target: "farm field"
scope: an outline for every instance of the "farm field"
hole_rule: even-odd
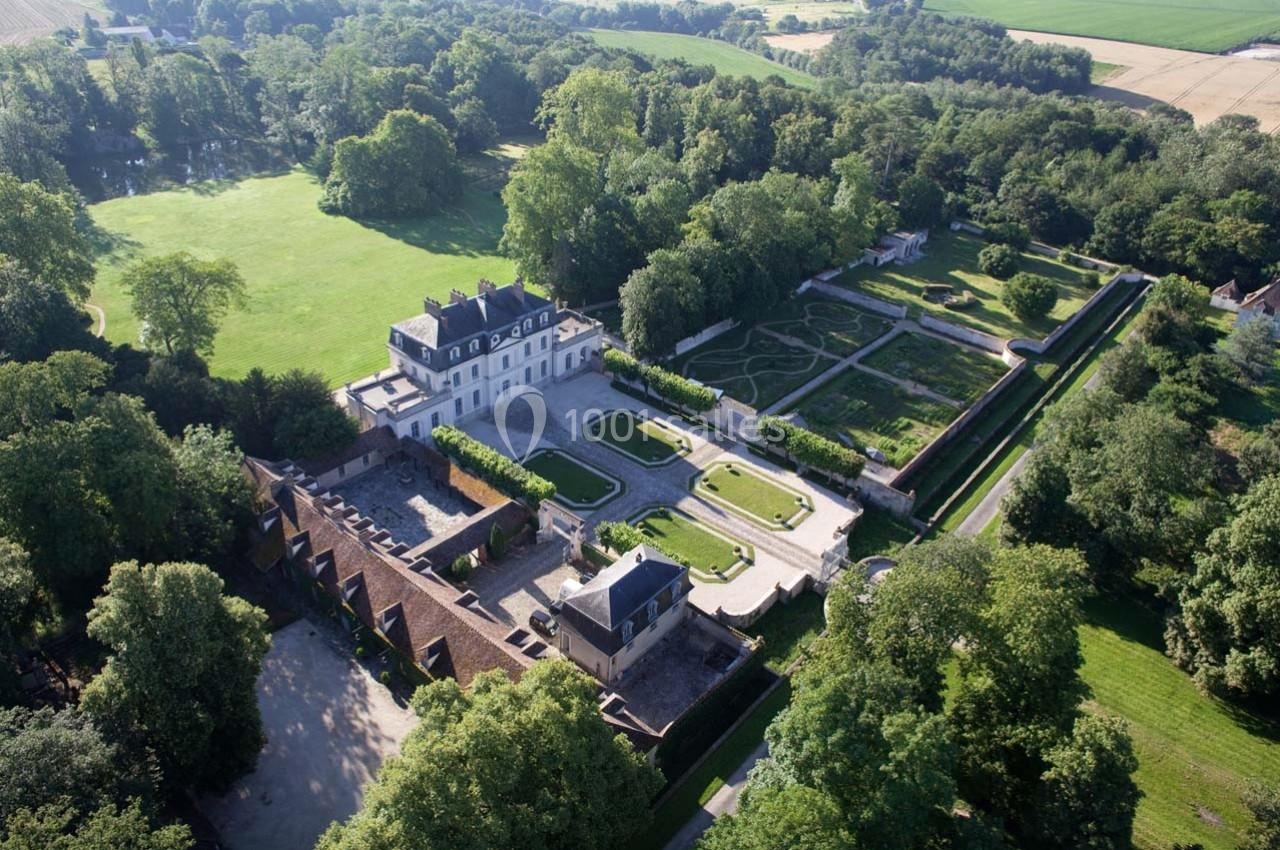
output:
[[[812,88],[816,85],[816,79],[810,75],[790,68],[725,42],[695,36],[657,32],[593,29],[588,32],[596,42],[606,47],[631,49],[658,59],[681,59],[694,64],[714,66],[718,73],[735,76],[749,76],[761,79],[774,74],[794,85]]]
[[[1042,338],[1077,310],[1094,292],[1085,283],[1086,272],[1045,257],[1023,253],[1019,270],[1048,277],[1058,285],[1058,302],[1048,317],[1031,323],[1018,319],[1000,301],[1002,282],[978,271],[978,252],[988,243],[976,237],[939,230],[932,233],[924,248],[924,257],[905,266],[891,264],[880,267],[860,266],[843,273],[830,283],[885,300],[907,304],[913,316],[928,312],[945,321],[966,326],[1006,339],[1019,337]],[[949,284],[957,296],[969,291],[978,302],[966,309],[949,309],[922,297],[928,284]]]
[[[938,393],[967,405],[973,403],[1007,372],[1004,362],[993,356],[931,336],[910,333],[900,335],[861,360],[863,364],[896,377],[918,383]]]
[[[1280,3],[1275,0],[1190,0],[1173,4],[1159,0],[1131,0],[1122,4],[1103,0],[1060,0],[1051,4],[1038,0],[926,0],[924,8],[931,11],[988,18],[1010,27],[1029,30],[1087,36],[1205,52],[1220,52],[1280,32]]]
[[[738,543],[711,531],[705,526],[671,507],[658,507],[645,510],[630,523],[674,555],[688,563],[691,573],[701,581],[721,582],[730,581],[748,567],[755,554],[752,547]],[[735,548],[741,549],[742,554],[735,553]]]
[[[1158,102],[1168,103],[1190,113],[1198,124],[1206,124],[1229,112],[1257,117],[1262,131],[1274,133],[1280,128],[1280,63],[1253,58],[1217,55],[1103,39],[1028,31],[1010,30],[1010,36],[1039,43],[1057,43],[1086,49],[1093,56],[1095,75],[1100,64],[1118,66],[1114,73],[1100,80],[1095,76],[1090,94],[1141,109]],[[1280,9],[1280,0],[1269,0],[1275,8]]]
[[[945,428],[960,413],[956,409],[919,395],[914,395],[895,385],[856,369],[848,369],[801,400],[794,409],[811,429],[843,444],[850,441],[859,446],[874,446],[883,451],[890,465],[899,468],[910,460]]]
[[[446,302],[453,287],[472,294],[480,277],[506,282],[515,276],[513,263],[496,252],[506,210],[492,192],[469,186],[458,206],[435,216],[382,224],[326,215],[316,207],[321,188],[312,175],[297,169],[285,174],[209,184],[110,200],[87,208],[105,243],[91,302],[106,311],[106,335],[112,342],[136,341],[138,328],[119,278],[126,265],[136,258],[185,250],[204,258],[227,257],[237,264],[248,285],[248,305],[227,314],[209,366],[215,375],[237,378],[257,366],[273,374],[293,368],[315,369],[334,385],[386,368],[385,338],[390,323],[421,311],[424,295]]]
[[[106,13],[100,3],[92,2],[84,4],[65,0],[4,0],[0,5],[0,44],[23,44],[48,35],[61,28],[69,26],[79,29],[86,12],[102,21]]]
[[[767,477],[749,470],[741,464],[717,463],[696,476],[690,485],[694,493],[704,499],[720,504],[756,524],[771,530],[780,530],[797,526],[807,518],[813,509],[811,500]]]

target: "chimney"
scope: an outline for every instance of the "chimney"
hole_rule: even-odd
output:
[[[493,282],[482,277],[478,282],[477,286],[478,294],[483,296],[487,294],[491,295],[496,293],[497,287]]]
[[[434,317],[438,318],[441,316],[442,306],[439,302],[429,297],[424,299],[424,309],[426,313]]]
[[[525,289],[522,277],[521,276],[517,276],[511,285],[516,297],[523,303],[525,299]]]
[[[457,289],[452,289],[450,293],[450,299],[451,303],[465,305],[468,300],[467,296]]]

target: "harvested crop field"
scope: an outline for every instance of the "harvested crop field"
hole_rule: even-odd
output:
[[[23,44],[48,35],[60,28],[70,26],[78,29],[86,12],[100,19],[104,17],[101,9],[79,4],[70,0],[3,0],[0,4],[0,44]]]
[[[768,35],[763,38],[771,47],[799,52],[815,52],[830,43],[834,36],[836,31]]]
[[[1092,95],[1143,108],[1159,101],[1171,104],[1192,114],[1198,124],[1208,123],[1225,114],[1238,113],[1257,117],[1262,131],[1273,133],[1280,129],[1280,63],[1259,59],[1211,54],[1134,44],[1127,42],[1010,29],[1011,37],[1042,43],[1055,43],[1087,49],[1095,61],[1120,66],[1124,69],[1091,90]]]

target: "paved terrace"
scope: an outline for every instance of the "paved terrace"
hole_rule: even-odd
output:
[[[624,521],[650,505],[670,505],[725,534],[755,548],[756,563],[727,584],[696,582],[690,599],[701,609],[712,614],[719,608],[732,615],[747,614],[779,586],[792,589],[821,564],[821,555],[837,541],[836,529],[850,519],[851,511],[845,500],[787,470],[770,465],[732,441],[711,442],[689,429],[682,421],[646,407],[643,402],[613,389],[608,379],[592,372],[546,388],[547,420],[539,445],[560,448],[627,482],[627,492],[588,516],[588,528],[600,521]],[[690,491],[690,478],[716,461],[743,463],[809,496],[816,510],[802,524],[787,532],[770,532],[725,509],[695,497]],[[581,423],[583,411],[604,409],[644,410],[687,435],[693,451],[665,466],[644,468],[603,444],[583,439],[570,428]],[[531,419],[526,405],[512,405],[506,425],[513,444],[520,451],[530,441]],[[463,426],[473,436],[509,454],[492,421],[484,419]]]

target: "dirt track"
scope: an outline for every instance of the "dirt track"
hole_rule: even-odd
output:
[[[1280,62],[1154,47],[1117,41],[1016,30],[1009,30],[1010,36],[1039,43],[1059,43],[1088,50],[1096,61],[1123,66],[1121,70],[1093,89],[1092,94],[1141,108],[1160,100],[1192,113],[1198,124],[1207,123],[1225,114],[1236,113],[1258,117],[1262,131],[1273,133],[1280,129]]]

